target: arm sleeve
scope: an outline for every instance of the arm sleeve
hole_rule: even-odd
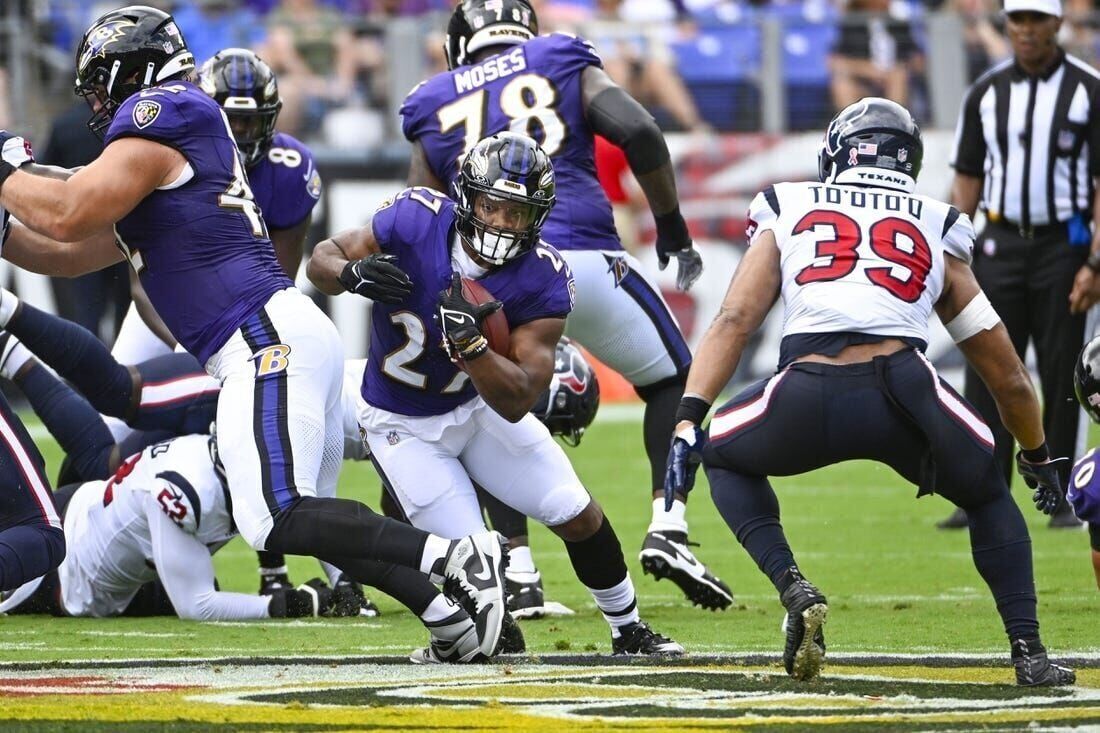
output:
[[[988,87],[975,85],[968,90],[957,126],[954,149],[952,155],[951,164],[958,173],[979,177],[984,176],[984,171],[987,148],[982,128],[980,112],[981,99]]]
[[[212,560],[207,548],[193,535],[186,533],[165,514],[154,497],[150,494],[146,503],[146,514],[150,529],[153,559],[159,578],[180,618],[192,620],[211,621],[268,618],[269,597],[217,591]]]
[[[959,259],[968,264],[972,263],[975,232],[969,216],[954,207],[950,207],[949,213],[945,219],[943,238],[943,244],[947,253]]]
[[[777,193],[774,186],[769,186],[755,196],[750,205],[746,230],[746,238],[750,247],[762,233],[769,230],[775,231],[780,211],[780,206]]]

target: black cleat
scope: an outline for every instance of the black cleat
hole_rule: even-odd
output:
[[[519,625],[511,613],[504,615],[499,653],[502,654],[520,654],[526,651],[525,639]]]
[[[828,606],[825,598],[816,587],[803,578],[797,568],[791,567],[786,571],[794,580],[781,595],[780,600],[788,612],[782,627],[786,637],[783,659],[786,671],[792,678],[802,681],[810,680],[818,676],[825,663],[825,644],[822,627],[826,621]]]
[[[1071,505],[1063,498],[1048,522],[1048,527],[1058,529],[1073,529],[1080,528],[1083,523],[1076,516]]]
[[[686,532],[663,531],[657,532],[647,532],[639,558],[645,573],[653,576],[658,580],[667,578],[673,581],[693,604],[711,610],[725,609],[733,603],[733,597],[730,588],[722,581],[711,573],[690,551]]]
[[[507,608],[514,618],[539,618],[542,614],[545,598],[540,574],[536,571],[532,573],[505,573],[505,587]]]
[[[352,580],[345,574],[341,574],[332,589],[333,593],[333,604],[332,615],[338,617],[376,617],[380,615],[378,608],[366,597],[361,584]]]
[[[287,573],[283,572],[282,573],[268,574],[261,573],[261,584],[258,593],[260,595],[271,595],[279,591],[284,591],[293,589]]]
[[[958,507],[948,517],[936,523],[936,529],[967,529],[969,525],[966,513],[963,509]]]
[[[1065,686],[1075,684],[1077,678],[1073,670],[1051,662],[1042,644],[1037,640],[1016,639],[1012,641],[1012,659],[1016,675],[1017,685],[1027,687],[1052,686]]]
[[[619,637],[613,637],[612,643],[613,655],[679,656],[684,654],[684,648],[678,643],[653,631],[646,623],[640,621],[618,627]]]

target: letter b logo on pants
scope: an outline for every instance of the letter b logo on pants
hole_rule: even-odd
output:
[[[285,370],[289,364],[288,357],[292,349],[288,346],[283,344],[275,344],[259,351],[251,357],[256,363],[256,374],[258,378],[276,374]]]

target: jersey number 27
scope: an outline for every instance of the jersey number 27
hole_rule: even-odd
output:
[[[860,258],[858,249],[866,236],[872,251],[879,259],[887,261],[891,266],[866,268],[863,273],[872,284],[883,288],[899,299],[910,303],[918,301],[926,286],[926,280],[932,265],[931,250],[924,236],[916,225],[909,221],[895,217],[878,220],[869,227],[866,233],[852,217],[834,210],[818,209],[807,213],[794,227],[791,235],[832,230],[831,234],[817,240],[814,263],[802,269],[795,278],[797,284],[804,285],[841,279],[854,271]],[[899,277],[894,274],[894,265],[908,270],[908,277]]]

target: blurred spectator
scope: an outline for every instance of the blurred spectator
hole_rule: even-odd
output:
[[[175,6],[172,14],[199,66],[219,51],[226,48],[253,48],[262,43],[265,33],[261,21],[253,11],[235,0],[185,0]]]
[[[834,106],[839,110],[865,96],[882,96],[904,105],[908,104],[910,73],[923,70],[923,57],[914,40],[910,20],[904,15],[901,5],[893,6],[890,0],[851,0],[839,26],[839,36],[829,60],[831,76],[831,94]]]
[[[50,278],[59,316],[84,326],[106,343],[111,343],[126,312],[130,299],[130,288],[127,262],[120,262],[105,269],[75,278]],[[45,147],[36,151],[37,162],[69,168],[73,168],[86,165],[96,158],[103,149],[103,142],[89,130],[87,123],[91,112],[87,104],[82,100],[73,104],[53,121]],[[110,320],[111,326],[105,331],[101,326],[105,314]]]
[[[1067,52],[1080,57],[1096,66],[1100,52],[1097,31],[1100,19],[1092,0],[1066,0],[1064,6],[1064,21],[1059,37],[1060,42]]]
[[[352,103],[359,70],[373,72],[382,69],[384,59],[379,43],[358,42],[339,12],[314,0],[282,0],[269,17],[269,36],[261,54],[277,74],[284,107],[279,119],[279,128],[293,135],[304,136],[318,129],[325,114],[333,108]]]
[[[959,13],[964,23],[964,39],[967,62],[968,80],[973,81],[989,68],[1009,55],[1010,50],[1001,28],[994,26],[994,20],[999,20],[999,3],[995,6],[987,0],[949,0],[948,9]]]
[[[357,16],[365,16],[369,22],[383,20],[388,18],[418,16],[433,11],[450,11],[454,4],[446,0],[348,0],[347,9],[350,14]]]

